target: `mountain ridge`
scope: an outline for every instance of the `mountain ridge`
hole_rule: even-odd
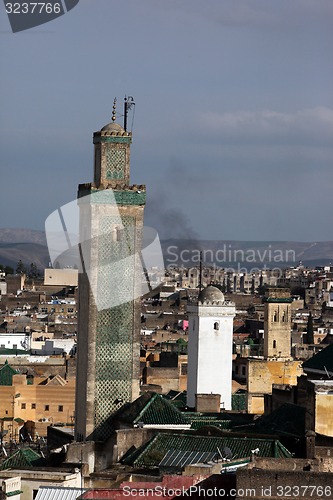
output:
[[[198,255],[202,250],[205,264],[215,264],[221,267],[239,262],[243,264],[265,265],[270,264],[266,267],[274,267],[274,264],[279,263],[284,267],[296,265],[300,259],[306,265],[310,266],[327,265],[333,261],[333,241],[314,242],[282,241],[273,241],[265,240],[261,241],[231,240],[186,239],[170,238],[161,241],[161,244],[166,266],[171,265],[184,265],[188,267],[198,265]],[[0,228],[0,264],[7,265],[16,268],[17,263],[20,259],[25,265],[36,264],[39,269],[47,268],[50,260],[47,247],[45,231],[19,228]],[[283,256],[288,257],[283,260]]]

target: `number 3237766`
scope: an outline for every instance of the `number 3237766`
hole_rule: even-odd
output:
[[[5,4],[7,14],[46,14],[58,14],[62,12],[61,3],[43,3],[39,2],[39,3],[32,2],[18,3],[19,2],[13,3],[9,2]]]

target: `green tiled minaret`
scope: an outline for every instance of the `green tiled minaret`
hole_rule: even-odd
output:
[[[105,441],[113,431],[108,417],[124,403],[132,401],[139,396],[140,310],[141,266],[140,257],[145,199],[145,186],[130,186],[130,147],[132,140],[132,134],[113,121],[93,134],[94,152],[94,182],[89,184],[80,184],[78,191],[78,202],[80,209],[80,227],[81,257],[83,257],[83,269],[79,276],[79,304],[75,438],[79,441],[86,440]],[[115,104],[113,116],[115,119]]]

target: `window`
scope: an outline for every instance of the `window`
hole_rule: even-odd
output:
[[[219,330],[219,322],[215,322],[214,325],[214,330]]]
[[[117,227],[116,230],[116,241],[119,242],[123,240],[123,229],[119,227]]]
[[[45,411],[49,411],[49,405],[45,405]]]
[[[26,403],[21,403],[21,409],[26,409]]]
[[[273,340],[273,347],[275,350],[276,346],[276,340]]]
[[[36,409],[36,403],[32,403],[31,405],[31,409]]]
[[[17,344],[13,344],[13,349],[17,349]]]
[[[246,367],[244,366],[242,366],[242,375],[245,376],[246,374]]]
[[[188,367],[187,363],[183,363],[182,365],[181,363],[181,375],[187,375],[187,371],[188,373],[187,369]]]
[[[58,411],[61,412],[63,412],[63,406],[61,405],[58,406]]]
[[[235,373],[238,374],[239,372],[239,368],[237,364],[235,368]]]

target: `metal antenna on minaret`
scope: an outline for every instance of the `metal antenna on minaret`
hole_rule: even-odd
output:
[[[115,122],[116,118],[116,104],[117,98],[114,98],[112,112],[112,121]]]
[[[200,251],[200,258],[199,275],[199,293],[203,287],[202,282],[202,251]]]
[[[127,131],[127,122],[128,112],[135,104],[134,100],[132,96],[126,96],[125,94],[124,103],[124,130]]]

